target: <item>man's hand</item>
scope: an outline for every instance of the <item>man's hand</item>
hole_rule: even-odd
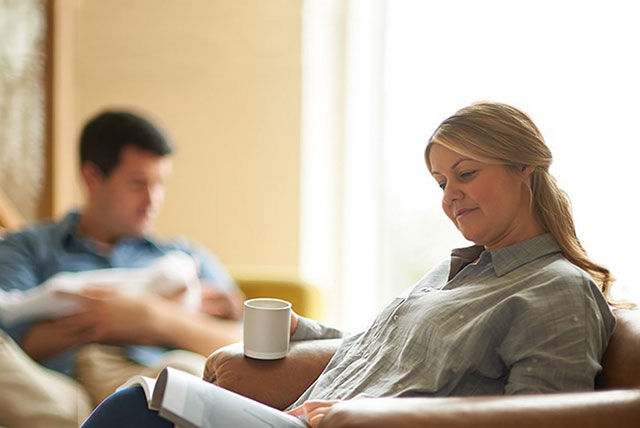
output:
[[[287,413],[296,417],[304,416],[311,427],[314,428],[318,426],[326,414],[328,413],[332,406],[339,402],[339,400],[308,400],[301,405],[291,410]]]
[[[202,287],[201,298],[201,312],[221,318],[239,320],[242,316],[242,306],[243,296],[236,293],[231,294],[222,292],[206,285]]]
[[[187,311],[174,301],[154,294],[135,296],[112,289],[92,287],[77,293],[61,293],[79,300],[82,305],[79,312],[58,319],[37,323],[25,336],[20,346],[34,359],[39,360],[49,357],[74,345],[94,342],[119,345],[151,345],[178,348],[206,355],[218,348],[241,340],[241,328],[237,321],[210,317],[204,313]]]
[[[149,295],[143,297],[130,295],[113,289],[91,287],[85,289],[78,293],[64,293],[81,301],[82,307],[79,312],[52,321],[53,325],[61,331],[66,331],[75,335],[79,343],[87,343],[92,342],[116,344],[155,344],[153,334],[157,320],[154,318],[156,305],[161,298]]]
[[[72,346],[95,342],[114,344],[159,344],[158,333],[165,326],[162,312],[177,316],[174,303],[157,296],[134,297],[114,290],[99,288],[90,288],[78,293],[59,292],[65,296],[80,300],[82,305],[79,312],[52,320],[47,320],[36,323],[24,336],[21,345],[25,352],[37,361],[47,358],[67,349]]]

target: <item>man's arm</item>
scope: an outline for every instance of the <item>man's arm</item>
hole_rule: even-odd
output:
[[[235,319],[240,319],[242,316],[242,306],[245,296],[237,286],[231,275],[222,263],[216,256],[203,246],[185,238],[178,238],[175,243],[182,251],[184,251],[192,257],[198,268],[198,276],[202,285],[201,306],[200,311],[206,314],[222,318]]]
[[[36,361],[42,360],[59,353],[77,344],[82,344],[80,332],[69,331],[69,329],[60,325],[55,321],[47,321],[37,322],[28,330],[20,344],[26,354]]]
[[[96,342],[119,344],[129,343],[142,344],[156,344],[156,340],[150,327],[155,321],[150,310],[150,301],[156,299],[154,295],[143,299],[112,290],[102,289],[88,289],[80,294],[64,293],[69,297],[78,298],[82,303],[82,309],[76,313],[56,319],[38,322],[25,334],[21,344],[24,351],[36,361],[45,359],[65,350],[74,345]]]
[[[89,288],[75,296],[82,301],[83,309],[78,313],[50,321],[38,323],[25,335],[22,346],[26,353],[37,360],[51,356],[73,345],[92,342],[122,345],[152,345],[183,349],[206,355],[219,347],[241,340],[241,327],[237,321],[217,318],[201,313],[190,312],[173,301],[154,295],[148,295],[143,297],[133,296],[111,289]]]
[[[152,345],[183,349],[206,355],[220,347],[241,339],[241,330],[237,322],[231,320],[240,318],[243,296],[236,288],[223,285],[230,290],[220,291],[216,289],[217,284],[203,284],[201,313],[191,312],[170,299],[154,295],[137,297],[110,289],[98,288],[89,288],[77,295],[71,294],[81,300],[84,309],[75,314],[54,320],[37,323],[21,337],[20,343],[26,353],[36,360],[46,359],[74,345],[94,342],[118,345]]]
[[[38,263],[35,249],[38,247],[37,239],[27,231],[9,234],[0,241],[0,279],[0,287],[6,291],[16,290],[25,291],[36,287],[39,283],[37,269]],[[42,342],[43,355],[52,355],[68,348],[76,343],[75,338],[68,336],[49,322],[32,323],[24,323],[2,326],[5,331],[18,343],[22,346],[32,331],[36,333],[35,338]]]
[[[194,313],[188,312],[180,307],[176,308],[176,304],[165,299],[161,299],[151,309],[153,320],[150,325],[154,331],[151,335],[157,338],[159,345],[187,350],[207,356],[216,349],[238,341],[242,339],[242,331],[241,324],[235,319],[227,319],[212,316],[202,312]]]

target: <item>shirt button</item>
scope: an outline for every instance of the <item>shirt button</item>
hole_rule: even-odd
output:
[[[459,317],[457,318],[461,320],[465,318],[465,315],[463,314],[459,314],[458,316]]]
[[[430,289],[428,287],[424,287],[419,290],[422,292],[428,292]]]
[[[393,315],[392,319],[394,320],[392,321],[396,321],[398,320],[398,316],[396,313],[395,315]]]
[[[574,323],[575,322],[579,322],[577,321],[579,320],[577,316],[574,315],[572,319]]]

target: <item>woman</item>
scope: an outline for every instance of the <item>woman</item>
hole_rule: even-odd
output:
[[[568,200],[548,171],[552,156],[536,126],[526,114],[510,106],[486,102],[463,108],[441,124],[430,139],[425,152],[427,167],[443,191],[442,208],[464,237],[477,245],[453,251],[451,258],[428,273],[413,287],[386,307],[366,331],[346,338],[321,375],[294,404],[290,413],[304,417],[315,427],[336,401],[368,396],[461,396],[580,391],[593,389],[595,375],[601,369],[600,361],[616,323],[606,300],[612,280],[608,270],[589,259],[576,236]],[[107,426],[102,421],[131,406],[139,392],[132,390],[109,399],[98,408],[86,427]],[[299,318],[291,340],[338,337],[339,332],[304,318]],[[148,426],[161,426],[153,413],[140,410]]]

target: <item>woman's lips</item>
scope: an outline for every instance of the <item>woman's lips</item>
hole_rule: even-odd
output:
[[[455,216],[456,220],[457,220],[476,210],[476,208],[469,209],[467,208],[463,208],[465,209],[460,209],[455,212]]]

